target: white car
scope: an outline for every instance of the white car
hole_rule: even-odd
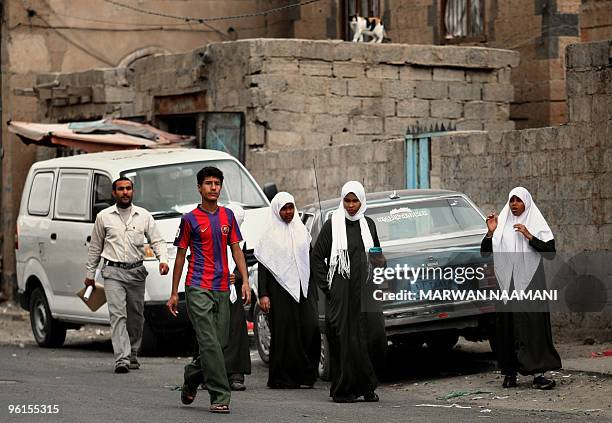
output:
[[[24,187],[17,224],[16,253],[18,289],[21,307],[29,311],[34,336],[39,346],[50,347],[62,346],[68,329],[75,329],[84,324],[110,324],[107,305],[93,313],[75,293],[83,287],[86,270],[87,253],[94,221],[98,212],[112,204],[111,186],[113,180],[125,175],[134,182],[134,204],[145,208],[152,213],[167,244],[170,268],[172,268],[176,252],[173,242],[179,226],[181,215],[193,209],[202,200],[197,190],[196,174],[203,166],[216,166],[224,172],[224,183],[219,202],[223,204],[234,202],[242,205],[246,212],[242,229],[247,247],[253,248],[262,231],[269,214],[269,201],[248,170],[235,158],[223,152],[199,149],[159,149],[155,150],[134,150],[87,154],[38,162],[31,167]],[[149,273],[146,283],[145,298],[145,321],[143,349],[154,351],[158,335],[190,329],[184,302],[184,275],[179,288],[179,319],[172,317],[164,306],[171,293],[171,274],[160,276],[157,262],[150,247],[145,245],[145,265]],[[272,196],[277,187],[268,184],[265,191]],[[253,262],[247,254],[247,261]]]

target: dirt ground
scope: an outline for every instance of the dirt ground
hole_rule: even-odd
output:
[[[405,391],[407,396],[418,399],[423,407],[449,407],[478,409],[484,419],[492,410],[515,409],[528,410],[536,414],[545,411],[553,411],[594,418],[612,419],[612,370],[607,374],[565,370],[554,372],[550,375],[557,381],[557,387],[550,391],[540,391],[531,389],[531,377],[519,377],[519,387],[514,389],[502,389],[501,384],[503,377],[488,364],[478,370],[461,374],[462,370],[434,375],[402,375],[400,380],[386,385],[394,389]],[[12,303],[2,303],[0,307],[0,344],[9,344],[23,348],[27,345],[34,345],[35,341],[31,332],[28,313]],[[572,359],[597,360],[609,360],[612,369],[612,357],[590,358],[592,352],[602,351],[612,349],[612,343],[600,343],[596,342],[592,345],[585,345],[585,339],[562,339],[556,346],[563,360]],[[69,331],[66,341],[66,345],[110,343],[109,327],[103,326],[87,325],[77,331]],[[494,358],[486,341],[477,343],[460,340],[454,351],[455,355],[473,360],[492,363]],[[417,356],[411,358],[411,353],[407,351],[401,360],[419,360]]]

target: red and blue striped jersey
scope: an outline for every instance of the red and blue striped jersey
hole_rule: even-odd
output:
[[[229,287],[228,250],[227,246],[242,241],[240,230],[233,213],[230,209],[219,206],[213,214],[198,207],[189,213],[183,215],[177,235],[174,242],[175,247],[185,249],[190,248],[190,256],[185,285],[197,287],[215,291],[228,291]]]

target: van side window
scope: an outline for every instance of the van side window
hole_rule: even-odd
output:
[[[90,171],[67,170],[60,173],[55,204],[55,217],[60,219],[81,220],[86,220],[89,216],[89,205],[90,193],[89,189],[90,179]]]
[[[112,181],[105,175],[100,174],[96,174],[94,184],[94,205],[101,203],[105,203],[109,206],[114,204],[114,200],[112,196]]]
[[[31,215],[47,216],[49,214],[52,189],[54,180],[54,176],[53,172],[40,172],[35,175],[32,182],[28,203],[28,213]]]
[[[112,196],[112,182],[108,176],[100,174],[95,174],[94,179],[93,198],[92,221],[94,221],[99,212],[114,204],[115,202]]]

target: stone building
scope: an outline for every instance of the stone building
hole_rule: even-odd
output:
[[[180,2],[123,0],[119,2],[70,0],[0,0],[2,88],[2,198],[0,206],[3,210],[0,231],[2,249],[3,277],[5,294],[10,296],[14,280],[14,244],[15,220],[22,188],[30,165],[37,159],[37,147],[24,145],[8,133],[6,122],[12,120],[35,121],[38,114],[38,102],[33,90],[37,74],[53,72],[74,72],[97,68],[125,67],[137,59],[155,54],[167,54],[183,52],[214,42],[256,37],[291,37],[293,33],[293,22],[300,17],[295,7],[268,14],[262,12],[288,4],[285,0],[250,1],[228,0],[221,2],[210,2],[198,0],[185,0]],[[156,15],[146,11],[169,15],[192,16],[223,16],[250,15],[242,18],[208,23],[195,20],[188,21]],[[127,4],[133,8],[118,7],[117,3]]]
[[[25,146],[7,132],[5,122],[12,120],[80,120],[112,115],[150,121],[166,130],[196,134],[206,147],[207,129],[226,126],[246,140],[244,149],[237,152],[261,181],[271,178],[274,160],[285,165],[293,148],[308,159],[333,157],[344,149],[355,157],[376,157],[376,162],[394,176],[374,183],[372,189],[402,185],[400,141],[390,142],[388,138],[402,136],[407,127],[433,127],[437,124],[456,129],[511,129],[559,124],[567,120],[564,50],[568,43],[612,38],[612,0],[513,0],[505,2],[482,0],[308,0],[301,4],[280,0],[246,2],[230,0],[221,3],[192,0],[176,2],[122,0],[97,2],[93,13],[89,3],[76,0],[1,0],[2,26],[2,231],[3,279],[8,292],[14,279],[13,247],[14,223],[25,176],[31,163],[49,152]],[[261,42],[247,44],[210,44],[248,38],[349,39],[347,17],[354,13],[383,16],[388,40],[405,45],[352,48],[332,41],[318,55],[316,43],[266,45]],[[293,180],[303,183],[305,173],[284,173],[280,186],[293,187]],[[340,177],[334,160],[327,170],[321,161],[321,174],[333,181]],[[491,49],[464,49],[456,46],[481,46],[514,50],[518,55]],[[196,19],[203,16],[236,18],[207,22]],[[309,201],[307,183],[299,188],[303,201]],[[432,166],[437,158],[436,144],[432,142]],[[441,175],[432,173],[431,180],[434,184]],[[216,67],[215,60],[228,68]]]
[[[405,184],[403,137],[410,128],[472,130],[515,129],[508,113],[514,92],[510,83],[511,68],[518,65],[518,54],[511,51],[475,47],[415,46],[395,44],[373,45],[326,41],[255,39],[223,43],[213,43],[189,53],[157,56],[136,61],[132,67],[63,74],[41,74],[37,80],[40,114],[39,119],[45,121],[91,120],[112,114],[125,118],[150,121],[163,129],[182,131],[197,138],[202,148],[214,148],[219,126],[233,135],[223,142],[234,145],[233,150],[260,182],[274,181],[283,189],[290,189],[301,203],[314,201],[313,158],[320,169],[320,194],[325,197],[335,195],[338,186],[346,178],[367,179],[367,189],[403,188]],[[351,154],[347,164],[342,168],[330,156],[341,158],[343,149]],[[396,152],[393,139],[401,140]]]

